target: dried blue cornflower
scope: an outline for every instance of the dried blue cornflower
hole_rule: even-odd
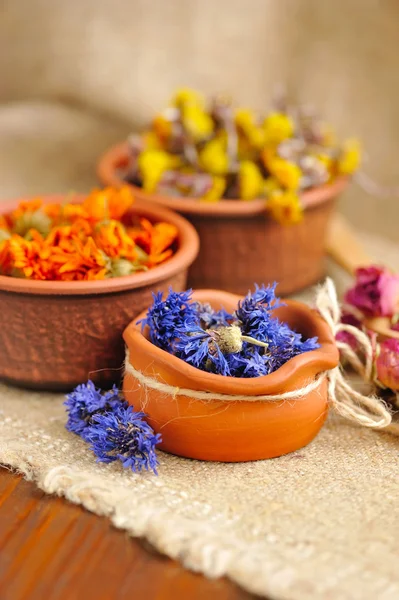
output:
[[[236,313],[243,331],[248,335],[267,344],[267,350],[247,345],[243,346],[242,356],[248,363],[248,367],[243,368],[242,364],[235,372],[235,376],[257,376],[273,372],[290,359],[303,352],[316,349],[319,345],[316,338],[302,340],[301,334],[295,332],[285,323],[281,323],[279,319],[272,316],[272,311],[284,304],[275,296],[276,283],[271,286],[256,286],[255,293],[250,293],[240,302]]]
[[[198,368],[203,369],[209,357],[211,337],[209,333],[199,327],[193,327],[180,333],[179,338],[176,340],[175,345],[176,356],[183,359],[186,362]]]
[[[272,327],[271,341],[269,347],[270,359],[270,365],[271,371],[274,371],[281,366],[291,358],[306,351],[313,350],[319,347],[317,338],[311,338],[303,341],[301,334],[295,332],[290,329],[289,326],[278,321],[273,320]]]
[[[155,434],[151,427],[144,420],[145,414],[141,412],[134,412],[132,407],[125,402],[120,402],[119,405],[115,405],[112,411],[101,412],[94,415],[88,428],[85,438],[91,445],[91,449],[97,457],[98,461],[107,463],[120,460],[123,466],[137,472],[150,469],[157,473],[156,468],[158,464],[155,447],[161,440],[160,434]]]
[[[164,301],[161,293],[155,295],[153,304],[142,323],[149,326],[150,338],[153,343],[195,367],[202,370],[228,376],[251,378],[269,374],[277,369],[291,358],[303,352],[316,349],[319,345],[316,338],[303,340],[301,335],[273,316],[273,310],[283,305],[275,294],[276,284],[269,286],[258,286],[241,301],[234,313],[229,313],[223,309],[216,311],[208,304],[191,301],[191,292],[176,293],[171,291]]]
[[[175,343],[175,354],[186,362],[198,368],[224,375],[232,375],[226,356],[241,352],[245,340],[249,343],[266,347],[266,344],[248,336],[243,335],[240,328],[237,324],[233,324],[205,330],[198,326],[194,326],[181,333]]]
[[[223,308],[217,311],[214,310],[209,303],[194,302],[193,305],[199,317],[201,326],[206,329],[215,327],[226,326],[231,325],[236,319],[235,315],[229,313]]]
[[[100,462],[111,462],[119,459],[125,467],[129,467],[136,472],[145,469],[151,469],[156,473],[157,460],[154,447],[161,441],[161,436],[155,433],[144,419],[146,415],[141,412],[134,412],[133,408],[121,397],[116,385],[110,390],[104,392],[96,388],[92,380],[87,383],[77,386],[74,391],[67,395],[65,404],[68,415],[66,428],[91,444],[91,448]]]
[[[218,343],[218,340],[213,331],[203,331],[199,327],[197,331],[189,331],[182,334],[176,343],[176,356],[177,356],[193,366],[202,370],[213,372],[224,375],[231,375],[227,360]]]
[[[248,292],[247,296],[241,301],[239,301],[236,313],[237,317],[240,322],[241,328],[244,333],[253,337],[261,341],[269,341],[269,336],[270,323],[272,319],[271,311],[283,305],[279,298],[275,296],[276,283],[270,286],[256,286],[254,293]]]
[[[155,345],[169,352],[173,352],[174,343],[178,335],[197,323],[198,317],[195,307],[191,300],[192,291],[176,292],[170,289],[168,295],[164,301],[163,296],[163,292],[158,292],[153,295],[153,304],[148,311],[146,317],[140,321],[143,329],[147,325],[149,329],[149,338]]]
[[[73,392],[67,394],[65,404],[68,414],[68,418],[66,428],[70,431],[79,435],[83,436],[84,432],[87,427],[91,417],[95,413],[100,410],[104,410],[114,402],[119,400],[119,392],[115,385],[110,391],[104,392],[96,388],[92,381],[89,381],[85,384],[78,385]]]
[[[243,377],[248,378],[257,377],[269,374],[271,371],[270,369],[268,355],[261,355],[258,349],[254,349],[248,345],[244,347],[242,352],[238,354],[231,354],[226,357],[231,374],[236,377]]]

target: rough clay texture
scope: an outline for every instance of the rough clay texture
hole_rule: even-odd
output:
[[[122,334],[127,324],[151,303],[153,292],[158,290],[167,291],[171,285],[176,290],[186,289],[187,272],[186,268],[160,282],[135,289],[130,289],[114,293],[70,296],[14,294],[0,290],[0,301],[2,308],[0,315],[0,378],[11,383],[19,382],[27,387],[55,390],[69,390],[81,382],[89,378],[102,387],[110,386],[119,380],[125,353]],[[38,330],[41,336],[40,343],[36,343]]]
[[[240,294],[246,294],[254,282],[271,281],[279,281],[281,294],[285,296],[314,283],[323,275],[323,260],[324,242],[329,219],[334,206],[334,201],[327,201],[306,211],[304,220],[294,228],[280,226],[276,223],[259,215],[242,219],[238,228],[236,218],[217,219],[213,217],[191,215],[187,217],[199,232],[201,243],[200,252],[189,273],[188,285],[193,288],[208,288],[221,289]]]
[[[181,561],[186,567],[213,577],[227,575],[243,587],[262,596],[282,600],[397,600],[399,593],[397,558],[399,547],[398,493],[399,439],[389,435],[359,428],[332,415],[316,440],[305,449],[278,459],[241,464],[208,463],[177,458],[160,452],[159,477],[148,474],[135,475],[116,465],[97,464],[83,441],[64,430],[65,416],[61,395],[28,392],[0,385],[0,461],[22,472],[46,492],[61,495],[93,512],[109,517],[116,527],[126,530],[132,535],[145,537],[162,552]],[[375,238],[367,238],[370,254],[399,268],[397,247]],[[339,270],[331,267],[330,271],[341,290],[348,281]]]

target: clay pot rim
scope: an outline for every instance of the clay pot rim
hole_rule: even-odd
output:
[[[145,198],[152,202],[158,203],[184,214],[194,214],[206,216],[215,216],[244,217],[257,215],[265,212],[265,199],[257,199],[249,201],[235,200],[225,200],[218,202],[202,202],[195,198],[175,198],[165,195],[149,193],[130,183],[128,184],[141,198]],[[103,184],[118,187],[127,183],[118,176],[118,169],[126,165],[128,160],[128,143],[124,141],[109,148],[100,158],[97,164],[97,175]],[[314,188],[300,195],[304,208],[312,208],[339,195],[347,186],[349,182],[349,177],[340,177],[332,183]]]
[[[334,337],[328,325],[317,312],[303,303],[292,300],[284,300],[287,309],[307,322],[312,330],[312,336],[317,336],[321,347],[313,351],[306,352],[291,359],[271,374],[251,379],[244,379],[204,372],[152,344],[141,331],[141,325],[136,323],[145,316],[147,311],[144,311],[131,322],[124,331],[123,336],[128,349],[132,352],[146,354],[149,358],[149,364],[156,364],[161,365],[178,380],[182,376],[192,382],[192,389],[206,390],[210,392],[237,395],[250,395],[275,394],[297,389],[304,384],[303,376],[304,368],[309,376],[309,371],[314,377],[319,373],[337,367],[339,360],[339,353],[335,343]],[[228,309],[233,310],[241,296],[227,292],[216,290],[194,290],[193,299],[198,301],[222,304]]]
[[[179,232],[179,246],[175,254],[164,263],[146,272],[142,272],[126,276],[94,281],[61,282],[57,281],[40,281],[23,279],[0,275],[0,291],[28,294],[49,295],[76,295],[107,294],[140,288],[153,285],[171,277],[190,266],[197,256],[199,251],[199,237],[194,227],[184,217],[157,204],[135,199],[132,210],[157,221],[163,220],[175,225]],[[22,201],[33,199],[38,196],[33,196],[10,200],[0,204],[0,215],[11,211]],[[65,198],[66,194],[40,195],[44,204],[60,202]],[[73,197],[72,202],[82,202],[86,196],[82,194],[77,194]]]

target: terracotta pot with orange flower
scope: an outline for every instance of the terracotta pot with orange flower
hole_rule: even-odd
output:
[[[325,234],[335,200],[347,185],[349,176],[356,170],[359,162],[358,142],[351,140],[338,145],[330,128],[303,108],[293,109],[281,102],[266,116],[261,117],[246,109],[234,110],[229,101],[218,97],[207,105],[201,95],[191,90],[181,90],[175,95],[169,107],[154,118],[151,127],[141,135],[131,137],[127,142],[111,148],[99,161],[98,174],[103,183],[115,185],[131,184],[138,198],[153,201],[184,214],[198,230],[201,243],[200,252],[190,271],[189,284],[194,287],[220,288],[244,294],[255,281],[280,281],[280,294],[288,294],[318,280],[323,275]]]
[[[127,186],[118,190],[110,188],[71,198],[58,196],[2,203],[0,219],[0,378],[22,386],[55,390],[69,389],[89,378],[103,387],[120,380],[124,353],[122,333],[127,324],[150,302],[152,291],[168,289],[171,285],[176,289],[185,289],[188,268],[197,255],[199,243],[195,230],[184,218],[158,205],[133,199],[132,191]]]

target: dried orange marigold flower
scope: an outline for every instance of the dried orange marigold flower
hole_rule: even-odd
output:
[[[168,223],[154,223],[142,218],[136,226],[131,210],[134,200],[129,186],[118,190],[111,188],[92,191],[82,203],[46,204],[39,199],[22,203],[11,213],[0,217],[0,274],[39,280],[68,281],[92,280],[123,276],[148,269],[168,259],[174,252],[174,244],[178,235],[177,227]]]

